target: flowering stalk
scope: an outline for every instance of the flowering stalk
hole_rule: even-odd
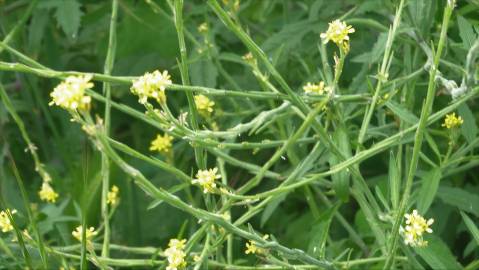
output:
[[[426,99],[423,105],[419,122],[415,135],[413,150],[405,185],[403,196],[401,200],[391,233],[392,234],[389,245],[388,252],[388,259],[387,259],[383,269],[389,269],[392,267],[394,260],[400,224],[407,207],[412,186],[418,163],[419,156],[424,136],[424,131],[427,126],[427,121],[431,111],[434,100],[436,89],[436,75],[442,53],[447,37],[447,31],[450,17],[454,8],[454,1],[450,1],[446,6],[444,12],[440,36],[436,52],[435,52],[433,65],[429,72],[429,80]]]

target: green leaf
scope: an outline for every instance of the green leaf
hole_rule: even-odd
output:
[[[464,103],[458,107],[458,113],[464,120],[464,122],[461,127],[461,131],[463,135],[470,144],[476,137],[476,136],[478,129],[476,122],[476,120],[472,112],[469,108],[466,103]]]
[[[333,217],[340,205],[338,202],[337,204],[330,208],[324,213],[320,216],[313,226],[310,232],[310,240],[308,248],[308,253],[318,258],[324,258],[325,252],[326,242],[331,222]]]
[[[417,204],[419,213],[425,214],[431,205],[436,195],[439,185],[440,180],[442,176],[441,169],[438,167],[433,168],[433,169],[423,176],[421,188],[419,192],[419,198]]]
[[[410,124],[415,124],[419,122],[419,120],[417,116],[416,116],[405,108],[400,105],[394,101],[393,100],[389,100],[385,105],[396,115],[402,120]]]
[[[458,26],[459,30],[459,34],[462,40],[463,45],[464,49],[469,50],[472,46],[474,42],[476,39],[476,34],[475,34],[472,26],[465,18],[461,16],[457,16]]]
[[[479,217],[479,195],[471,193],[459,188],[445,187],[440,187],[437,194],[441,200],[442,200],[446,203],[457,207],[463,211],[471,213]]]
[[[260,222],[262,228],[264,225],[269,219],[273,213],[280,204],[281,202],[285,200],[286,196],[286,194],[283,194],[279,196],[270,201],[265,208],[265,209],[262,213],[261,217],[261,221]]]
[[[478,246],[479,244],[479,229],[474,223],[471,218],[461,211],[460,213],[464,221],[464,222],[471,233],[477,244]]]
[[[429,243],[427,247],[420,247],[414,248],[415,252],[421,256],[432,269],[448,269],[446,270],[462,269],[462,266],[458,263],[448,247],[441,239],[433,235],[427,238]]]
[[[211,60],[207,59],[208,60],[200,60],[195,62],[191,64],[190,69],[191,80],[193,85],[209,87],[213,88],[217,86],[216,85],[218,74],[217,68]]]
[[[378,37],[378,38],[371,51],[370,52],[366,52],[356,56],[351,59],[352,62],[361,63],[367,63],[372,64],[378,62],[378,61],[382,55],[385,50],[388,34],[386,33],[381,33]]]
[[[349,199],[349,188],[350,174],[348,170],[343,170],[332,175],[333,184],[333,188],[340,199],[345,202]],[[346,132],[344,125],[340,125],[336,130],[333,135],[333,139],[338,146],[340,150],[346,158],[351,157],[351,151],[348,136]],[[332,166],[338,164],[340,161],[336,155],[330,155],[329,161]]]
[[[393,152],[391,150],[390,154],[389,165],[389,185],[390,189],[389,189],[391,200],[391,202],[393,209],[396,209],[399,205],[400,180],[400,173],[398,168],[398,164]]]
[[[80,26],[81,18],[83,14],[81,10],[81,5],[75,0],[65,0],[63,1],[59,1],[56,7],[55,17],[58,23],[64,32],[68,37],[76,37],[78,31]]]

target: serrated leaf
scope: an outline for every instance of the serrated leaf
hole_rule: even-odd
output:
[[[399,104],[392,100],[389,100],[385,105],[396,115],[402,120],[410,124],[415,124],[419,122],[419,119],[415,115]]]
[[[461,38],[464,49],[469,50],[472,46],[474,42],[476,39],[476,35],[474,32],[473,27],[464,17],[460,16],[457,17],[459,32],[459,34]]]
[[[439,185],[440,180],[442,176],[441,169],[438,167],[433,168],[433,169],[423,176],[421,188],[419,192],[419,198],[417,204],[419,212],[425,214],[431,205],[436,195]]]
[[[468,142],[471,143],[476,137],[476,136],[478,129],[476,122],[476,120],[472,112],[467,105],[467,104],[464,103],[458,107],[458,114],[463,118],[464,122],[461,127],[461,132]]]
[[[479,217],[479,197],[477,194],[471,193],[462,189],[458,188],[448,187],[440,187],[437,194],[441,200],[448,204],[455,206],[462,210],[466,212],[471,213],[478,217]]]
[[[441,239],[433,235],[426,238],[429,242],[427,247],[420,247],[414,248],[415,252],[420,255],[429,266],[433,269],[447,269],[449,270],[462,269],[462,267],[457,261],[448,247]]]
[[[478,246],[479,244],[479,229],[474,223],[471,218],[461,211],[460,213],[465,223],[467,228],[468,228],[477,244]]]
[[[81,5],[75,0],[65,0],[63,1],[59,1],[56,7],[55,17],[58,23],[64,32],[68,37],[76,37],[77,34],[80,27],[81,18],[83,14],[81,10]]]

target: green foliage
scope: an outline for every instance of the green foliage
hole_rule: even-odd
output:
[[[0,269],[118,269],[165,269],[168,263],[166,251],[170,238],[186,239],[186,269],[476,269],[479,264],[478,106],[479,4],[476,0],[457,1],[454,8],[448,5],[452,0],[353,0],[335,1],[313,0],[256,0],[158,1],[0,0],[0,210],[15,209],[19,211],[7,219],[14,225],[10,232],[0,232]],[[90,110],[76,112],[49,105],[52,89],[69,76],[92,74],[94,86],[85,93],[92,98]],[[166,86],[166,104],[150,100],[144,107],[130,91],[134,79],[153,70],[168,70],[173,84]],[[407,231],[404,215],[416,209],[426,220],[433,219],[432,233],[424,232],[425,247],[412,247],[404,242]],[[320,36],[336,18],[355,28],[347,45],[324,44]],[[204,193],[202,187],[193,183],[199,170],[218,168],[214,193]],[[174,138],[169,153],[149,151],[151,141],[159,134],[168,134]],[[91,241],[79,241],[71,234],[79,225],[92,226],[99,232]],[[60,196],[55,203],[39,199],[39,191],[44,183],[49,183]],[[214,102],[212,113],[203,113],[191,97],[202,94]],[[449,129],[443,126],[446,115],[453,113],[464,121],[460,126]],[[326,87],[321,94],[307,93],[302,89],[308,82],[317,84],[322,80]],[[106,204],[113,184],[119,188],[119,204]],[[246,242],[260,249],[254,254],[245,254]],[[198,28],[205,22],[208,30]]]

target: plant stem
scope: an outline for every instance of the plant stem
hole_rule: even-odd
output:
[[[418,163],[419,155],[420,153],[425,131],[436,93],[436,75],[443,48],[447,38],[447,31],[450,17],[454,7],[448,3],[445,7],[438,46],[434,57],[434,61],[429,73],[429,80],[426,99],[423,105],[419,122],[415,135],[412,155],[402,199],[401,200],[391,233],[391,237],[388,252],[388,259],[387,259],[383,269],[389,269],[393,266],[397,243],[399,236],[399,228],[407,207],[412,186]]]

